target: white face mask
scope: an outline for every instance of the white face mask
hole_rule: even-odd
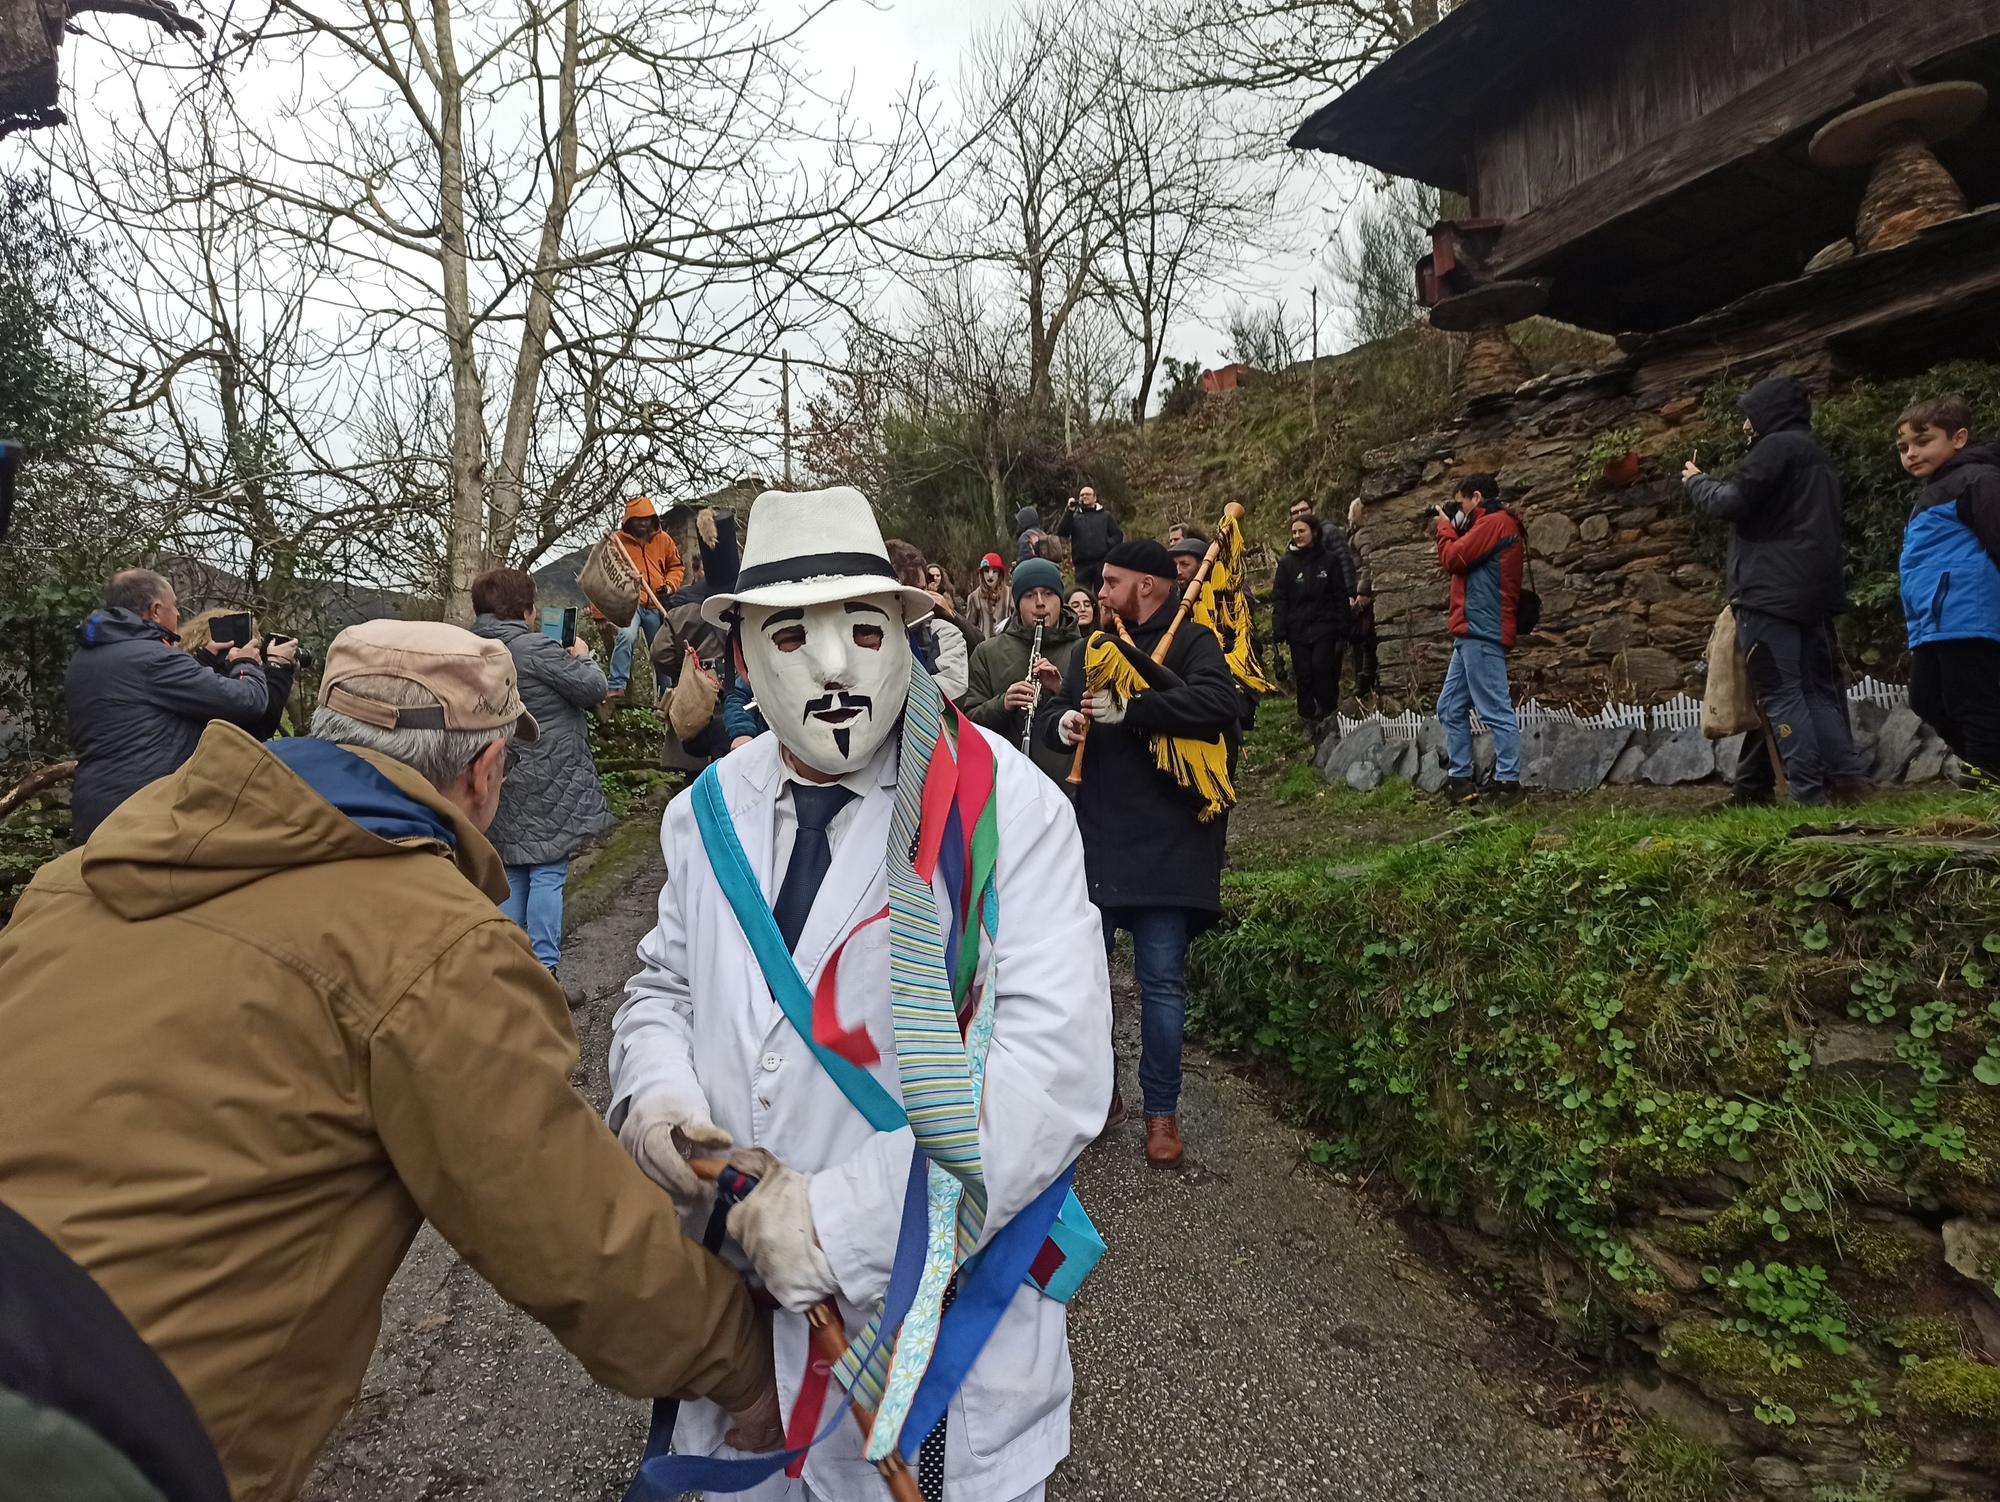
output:
[[[783,746],[804,766],[824,774],[841,775],[866,766],[897,723],[907,699],[913,663],[900,596],[883,594],[799,608],[744,607],[741,637],[745,667],[762,714]]]

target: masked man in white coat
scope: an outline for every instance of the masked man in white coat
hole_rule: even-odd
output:
[[[1059,1283],[1073,1200],[1050,1222],[1076,1158],[1103,1125],[1112,1071],[1108,986],[1100,923],[1087,895],[1081,839],[1064,794],[1014,749],[956,714],[913,660],[907,636],[933,602],[895,580],[874,515],[860,492],[838,489],[810,494],[764,493],[754,504],[737,591],[709,599],[703,613],[734,630],[738,659],[771,730],[725,758],[668,809],[662,833],[668,880],[614,1031],[610,1122],[642,1167],[680,1203],[697,1233],[714,1203],[687,1160],[725,1155],[760,1181],[727,1215],[728,1254],[746,1261],[781,1307],[772,1331],[789,1438],[826,1436],[788,1470],[738,1493],[764,1502],[880,1502],[888,1495],[872,1461],[905,1462],[930,1502],[1034,1502],[1067,1449],[1072,1376]],[[834,1298],[853,1346],[823,1399],[809,1377],[808,1309]],[[708,1404],[688,1404],[673,1436],[677,1455],[722,1455],[726,1416]],[[849,1382],[880,1411],[866,1455],[858,1426],[837,1414]]]

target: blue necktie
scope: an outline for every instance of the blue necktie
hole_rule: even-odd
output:
[[[795,782],[790,786],[798,832],[772,913],[788,949],[795,948],[831,863],[828,829],[834,818],[856,795],[838,784],[816,785]]]

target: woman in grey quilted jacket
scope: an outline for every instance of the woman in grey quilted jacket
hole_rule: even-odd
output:
[[[540,726],[541,736],[532,745],[510,745],[498,811],[486,834],[505,863],[511,893],[502,911],[526,930],[538,959],[559,977],[563,891],[569,860],[583,845],[615,825],[594,764],[588,736],[588,712],[607,697],[608,681],[580,637],[569,649],[537,628],[533,578],[518,569],[495,569],[472,583],[476,635],[504,642],[514,660],[521,698]],[[572,1006],[581,1005],[581,994],[565,986]]]

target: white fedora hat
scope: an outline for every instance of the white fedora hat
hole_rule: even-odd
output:
[[[935,603],[925,591],[903,585],[895,576],[873,508],[861,492],[847,486],[809,492],[766,491],[757,497],[750,512],[747,539],[733,593],[712,594],[702,605],[702,619],[716,626],[740,606],[803,607],[868,595],[895,594],[904,598],[907,623],[914,625],[935,612]]]

